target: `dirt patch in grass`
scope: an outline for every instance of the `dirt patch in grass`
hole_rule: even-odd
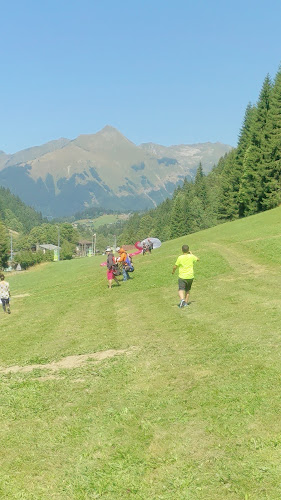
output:
[[[65,357],[58,361],[45,364],[37,364],[22,366],[17,365],[4,368],[5,367],[0,367],[0,373],[6,374],[11,373],[27,373],[31,372],[35,369],[57,371],[61,369],[68,369],[79,368],[87,363],[88,361],[93,360],[97,363],[109,358],[124,354],[129,354],[138,348],[134,347],[129,348],[131,349],[115,350],[113,349],[99,352],[80,355],[74,355]]]

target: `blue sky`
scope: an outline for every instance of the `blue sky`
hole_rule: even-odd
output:
[[[44,0],[10,1],[1,3],[1,26],[0,49],[1,72],[0,125],[0,148],[8,153],[61,137],[74,138],[79,134],[96,132],[107,124],[114,126],[135,143],[156,142],[164,145],[216,141],[235,145],[247,103],[256,101],[267,72],[274,78],[281,61],[281,2],[276,0],[261,1],[221,0]]]

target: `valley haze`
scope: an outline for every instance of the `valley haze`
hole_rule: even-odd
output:
[[[136,145],[115,128],[108,125],[95,134],[81,135],[73,140],[62,138],[9,155],[0,150],[0,185],[6,188],[46,216],[67,216],[92,206],[102,207],[108,209],[129,211],[153,208],[167,198],[172,196],[174,189],[183,183],[184,178],[192,179],[201,161],[205,173],[209,172],[218,159],[233,148],[229,145],[208,142],[199,144],[164,146],[152,143]]]

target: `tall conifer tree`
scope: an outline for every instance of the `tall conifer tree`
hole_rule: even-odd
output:
[[[206,181],[201,162],[200,163],[197,170],[194,183],[195,189],[195,194],[200,200],[204,209],[206,208],[208,203],[207,188]]]
[[[170,230],[171,238],[174,238],[182,236],[186,234],[187,232],[185,221],[184,207],[183,200],[183,196],[179,191],[173,202],[173,205],[171,213],[170,222]]]
[[[276,76],[271,95],[271,103],[268,114],[268,118],[265,129],[264,154],[263,177],[262,181],[264,194],[262,202],[263,209],[273,208],[279,204],[281,200],[281,67]]]
[[[250,215],[256,213],[262,209],[263,188],[262,185],[263,158],[263,152],[265,141],[265,132],[270,106],[272,87],[272,83],[268,74],[264,81],[259,98],[251,129],[251,142],[244,154],[243,161],[243,174],[241,179],[239,193],[240,211],[240,215]]]
[[[243,162],[245,153],[251,142],[253,124],[256,112],[256,108],[249,103],[246,109],[244,120],[239,136],[238,147],[230,152],[225,159],[221,175],[219,202],[218,212],[220,218],[229,220],[237,218],[240,216],[240,211],[239,196],[240,184],[243,172]]]
[[[8,234],[6,229],[3,223],[1,221],[0,223],[0,269],[6,267],[8,260]]]

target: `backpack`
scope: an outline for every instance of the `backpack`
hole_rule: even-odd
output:
[[[121,275],[121,272],[117,264],[113,264],[112,269],[113,274],[114,276],[118,276]]]
[[[112,253],[108,253],[110,254],[107,257],[107,266],[108,270],[111,270],[115,264],[116,262],[115,263],[115,258],[113,254]]]
[[[128,272],[132,272],[134,271],[134,267],[132,263],[132,259],[127,253],[125,263],[125,270]]]

